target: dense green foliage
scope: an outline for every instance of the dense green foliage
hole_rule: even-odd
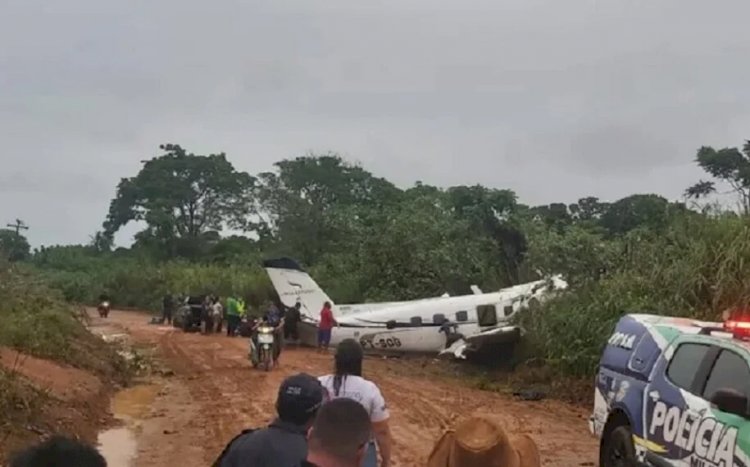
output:
[[[26,238],[21,234],[9,229],[0,229],[0,254],[11,261],[21,261],[29,258],[30,252],[30,246]]]
[[[525,357],[572,375],[590,375],[616,318],[627,312],[638,311],[716,318],[723,308],[747,301],[750,293],[750,225],[744,216],[713,210],[696,211],[653,194],[636,194],[607,203],[590,196],[568,205],[527,206],[520,203],[512,191],[475,186],[457,186],[444,189],[420,183],[404,190],[332,154],[305,156],[276,163],[274,171],[252,176],[235,172],[224,156],[175,155],[177,146],[165,146],[166,154],[146,163],[138,175],[122,182],[102,233],[95,236],[91,245],[42,248],[33,255],[32,264],[71,301],[92,302],[101,293],[108,293],[116,305],[156,309],[164,292],[241,294],[256,306],[274,293],[260,265],[262,258],[282,255],[298,259],[338,303],[403,299],[469,292],[470,283],[489,290],[561,272],[572,286],[570,292],[523,317],[527,333]],[[734,157],[735,169],[717,170],[721,153],[702,147],[696,162],[714,176],[746,187],[743,162]],[[131,248],[111,251],[107,235],[130,219],[145,220],[147,227]],[[174,162],[189,165],[188,175],[175,176]],[[224,173],[216,181],[205,174]],[[234,235],[227,237],[225,228],[234,228]],[[201,182],[191,182],[199,172]],[[687,194],[698,196],[692,187]]]
[[[117,376],[124,367],[124,362],[103,342],[88,332],[84,325],[85,316],[77,309],[65,301],[59,291],[52,288],[36,274],[24,265],[13,265],[0,259],[0,337],[0,346],[12,347],[29,354],[62,362],[111,376]]]

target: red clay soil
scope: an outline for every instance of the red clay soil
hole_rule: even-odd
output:
[[[0,369],[3,373],[4,391],[3,398],[11,404],[3,413],[3,422],[0,426],[0,462],[4,462],[10,453],[34,443],[52,434],[62,434],[81,438],[91,443],[95,442],[99,428],[110,421],[109,410],[109,400],[112,390],[96,376],[85,371],[23,354],[8,348],[0,348]]]
[[[266,424],[274,415],[274,402],[279,385],[286,376],[299,372],[321,375],[331,371],[333,357],[307,349],[286,348],[282,355],[280,367],[268,373],[252,369],[247,360],[247,339],[184,333],[168,326],[148,325],[148,316],[138,313],[113,311],[107,321],[109,326],[117,326],[128,333],[136,343],[153,345],[164,364],[175,373],[161,382],[162,388],[145,419],[139,425],[137,467],[176,465],[183,467],[204,467],[213,461],[228,440],[242,429]],[[391,426],[395,442],[393,466],[423,466],[426,458],[445,427],[470,414],[480,414],[496,418],[512,434],[529,434],[540,447],[543,465],[564,467],[596,464],[598,443],[588,434],[586,420],[588,410],[551,400],[536,402],[522,402],[501,394],[477,390],[458,380],[426,377],[404,369],[408,362],[395,360],[367,359],[363,373],[381,387],[392,413]],[[95,324],[103,321],[95,317]]]
[[[96,395],[101,391],[102,385],[99,379],[90,373],[80,369],[64,366],[57,363],[23,354],[13,349],[0,347],[0,367],[9,372],[14,372],[20,375],[32,383],[39,389],[53,397],[65,401],[84,400]]]

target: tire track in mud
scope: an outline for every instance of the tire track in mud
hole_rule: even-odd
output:
[[[188,467],[209,466],[227,442],[244,428],[264,426],[275,416],[275,400],[279,385],[287,375],[305,371],[316,376],[332,372],[333,356],[308,349],[285,348],[281,356],[281,366],[268,373],[252,369],[247,357],[247,339],[213,335],[187,334],[171,328],[149,325],[142,313],[112,312],[110,322],[123,328],[138,342],[156,345],[157,353],[175,374],[165,382],[163,393],[154,404],[155,417],[144,422],[144,429],[139,438],[138,467],[169,465]],[[399,467],[423,465],[435,442],[445,429],[463,417],[472,414],[482,414],[498,419],[510,434],[525,433],[533,437],[539,445],[544,465],[565,467],[597,464],[598,444],[588,433],[585,418],[589,411],[550,400],[537,402],[521,402],[504,395],[471,388],[458,380],[412,376],[394,367],[410,362],[367,358],[363,367],[364,376],[376,382],[382,390],[392,415],[391,425],[395,443],[393,465]]]

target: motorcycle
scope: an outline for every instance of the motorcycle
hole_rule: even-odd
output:
[[[100,317],[105,318],[108,316],[110,309],[110,303],[107,301],[102,301],[98,306],[98,312]]]
[[[254,339],[250,339],[250,358],[254,368],[263,367],[265,371],[269,371],[271,368],[273,360],[274,328],[263,323],[257,330],[257,348]]]

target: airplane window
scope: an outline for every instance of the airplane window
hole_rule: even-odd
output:
[[[410,318],[410,321],[412,325],[418,325],[416,326],[422,325],[422,318],[418,316]]]
[[[479,326],[492,326],[497,325],[497,313],[495,305],[480,305],[476,307],[476,309],[478,318]]]
[[[513,306],[511,305],[509,305],[504,307],[504,316],[509,316],[513,314]]]
[[[468,312],[466,311],[460,311],[456,312],[456,321],[461,322],[467,321],[468,319]]]
[[[437,314],[433,315],[433,323],[440,324],[447,320],[446,319],[444,315],[445,314]]]

